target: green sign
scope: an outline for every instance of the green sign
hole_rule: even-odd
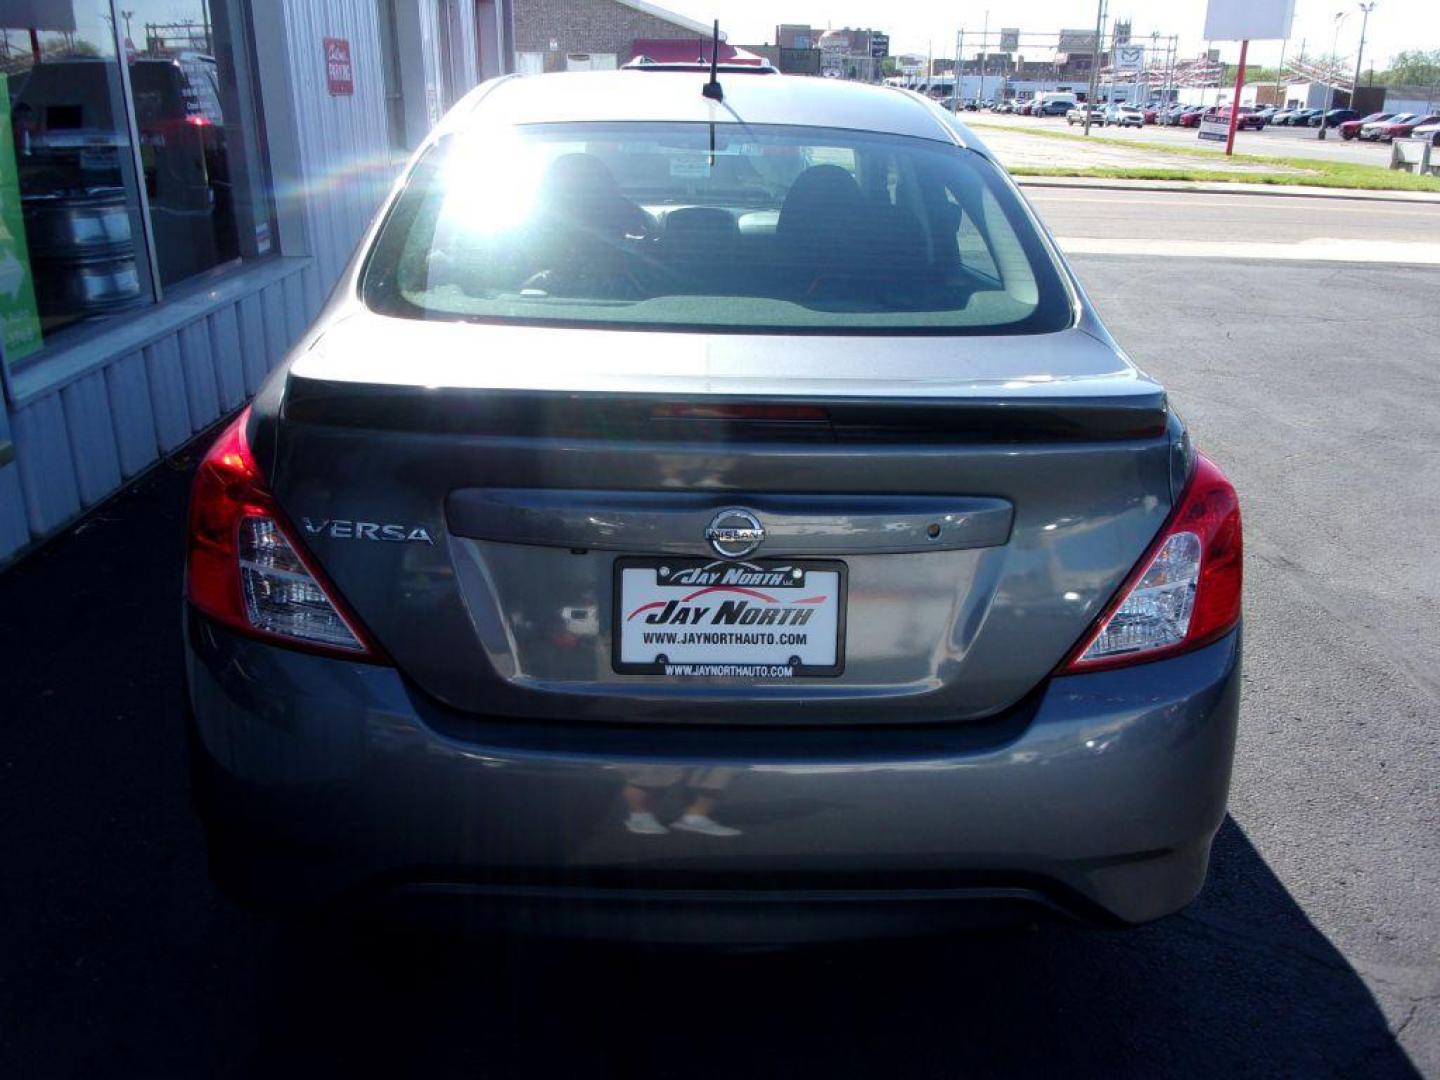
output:
[[[3,332],[3,353],[6,361],[13,361],[37,351],[44,342],[36,304],[20,199],[18,173],[11,127],[7,76],[0,72],[0,328]]]

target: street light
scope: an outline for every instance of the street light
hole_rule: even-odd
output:
[[[1371,0],[1367,3],[1363,2],[1356,4],[1362,13],[1362,30],[1358,52],[1354,80],[1353,79],[1350,107],[1354,109],[1355,97],[1359,87],[1368,20],[1368,16],[1376,6],[1375,0]]]
[[[1325,104],[1321,114],[1317,139],[1324,141],[1327,137],[1327,117],[1333,102],[1335,73],[1333,68],[1327,73],[1326,92]],[[1331,63],[1333,64],[1337,54],[1339,33],[1344,21],[1348,16],[1348,12],[1337,12],[1334,17],[1335,25],[1335,32],[1331,55]]]

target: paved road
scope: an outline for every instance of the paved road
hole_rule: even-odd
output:
[[[1388,144],[1342,139],[1333,132],[1323,141],[1316,139],[1316,129],[1268,127],[1260,131],[1237,132],[1235,148],[1237,153],[1290,157],[1312,158],[1387,167],[1391,150]],[[1196,129],[1149,125],[1142,128],[1092,127],[1092,134],[1161,147],[1196,147],[1213,150],[1223,157],[1223,145],[1199,140]],[[1069,127],[1063,118],[1039,118],[984,113],[961,115],[962,121],[975,120],[983,140],[986,126],[1001,126],[1027,130],[1052,130],[1079,133],[1079,126]]]
[[[72,534],[0,577],[0,674],[9,710],[0,720],[0,1076],[546,1075],[707,1077],[1044,1075],[1440,1077],[1440,678],[1433,661],[1440,649],[1440,438],[1435,309],[1440,269],[1080,257],[1076,265],[1122,342],[1171,387],[1197,438],[1238,482],[1248,522],[1247,673],[1231,818],[1219,837],[1207,891],[1184,915],[1126,934],[1046,926],[1030,933],[768,955],[715,956],[537,944],[426,947],[280,932],[213,893],[185,798],[176,616],[187,461],[166,465]],[[1294,296],[1312,297],[1323,316],[1296,313]],[[1403,313],[1378,324],[1363,313],[1376,306]]]
[[[1362,200],[1278,197],[1262,193],[1208,194],[1189,192],[1026,187],[1026,194],[1057,237],[1115,237],[1166,240],[1208,240],[1285,243],[1316,239],[1345,239],[1440,244],[1440,203],[1428,204]]]

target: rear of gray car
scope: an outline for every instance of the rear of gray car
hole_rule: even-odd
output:
[[[376,902],[522,930],[661,940],[778,941],[920,932],[1033,909],[1135,923],[1181,908],[1203,884],[1211,839],[1224,814],[1239,700],[1241,537],[1234,489],[1190,444],[1165,395],[1110,340],[1058,253],[1002,170],[961,126],[932,105],[897,91],[758,73],[723,75],[724,100],[702,97],[697,74],[627,71],[489,83],[460,105],[416,157],[315,326],[201,463],[192,504],[186,632],[196,794],[221,880],[277,912]]]

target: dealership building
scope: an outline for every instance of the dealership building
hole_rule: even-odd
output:
[[[63,526],[244,402],[314,317],[405,158],[446,108],[481,80],[514,67],[510,0],[0,0],[0,84],[7,107],[0,124],[0,242],[0,564]]]

